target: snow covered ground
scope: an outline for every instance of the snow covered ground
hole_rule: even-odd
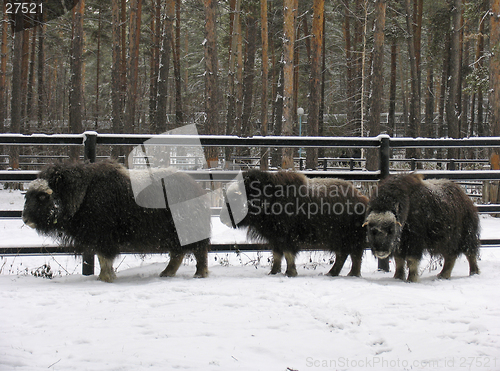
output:
[[[419,283],[411,284],[393,280],[392,273],[378,272],[376,260],[367,251],[362,268],[362,278],[323,276],[329,269],[329,253],[305,252],[299,256],[298,277],[268,276],[270,253],[210,253],[210,278],[193,280],[194,262],[188,257],[175,278],[158,278],[169,257],[156,255],[142,258],[127,254],[116,259],[117,280],[110,285],[82,275],[79,259],[71,256],[0,256],[0,370],[192,370],[460,370],[500,370],[500,248],[482,248],[480,263],[481,275],[468,278],[468,264],[464,258],[458,260],[450,280],[436,280],[438,262],[427,259],[421,263],[422,277]],[[53,242],[39,237],[18,220],[0,220],[1,245],[34,245]],[[214,239],[218,242],[242,241],[245,234],[227,229],[214,220]],[[483,238],[498,238],[500,234],[500,219],[481,217]],[[22,207],[22,196],[0,192],[0,208],[18,210]],[[49,279],[33,276],[45,264],[49,264],[55,278]],[[351,267],[348,260],[341,274],[345,276]]]

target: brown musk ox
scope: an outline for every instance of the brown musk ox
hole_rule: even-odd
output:
[[[283,255],[287,263],[286,276],[297,276],[295,257],[301,249],[318,249],[335,252],[336,256],[335,263],[327,275],[338,276],[348,256],[351,255],[352,265],[348,276],[360,276],[361,263],[366,243],[366,232],[362,226],[368,199],[359,192],[351,182],[338,179],[324,178],[308,178],[302,174],[291,171],[267,172],[256,170],[250,170],[243,173],[242,182],[230,185],[226,192],[226,201],[221,213],[221,221],[232,228],[248,227],[249,236],[266,241],[270,244],[273,254],[273,262],[270,274],[280,273]]]
[[[143,177],[143,187],[137,195],[133,192],[130,172],[121,165],[113,161],[107,160],[95,163],[67,163],[50,165],[39,173],[38,178],[30,184],[25,197],[25,203],[22,217],[25,224],[35,229],[41,234],[52,236],[69,246],[77,253],[90,252],[98,255],[101,268],[99,278],[107,282],[113,282],[115,275],[112,264],[115,257],[122,252],[131,252],[142,254],[170,252],[170,262],[160,276],[174,276],[187,252],[193,252],[197,263],[195,277],[206,277],[208,273],[207,265],[208,237],[189,244],[181,244],[174,221],[172,208],[164,201],[163,205],[144,207],[138,205],[155,202],[154,194],[163,194],[165,189],[177,191],[181,198],[194,200],[190,211],[202,222],[192,226],[193,233],[199,233],[201,229],[207,237],[210,232],[210,206],[203,201],[204,190],[188,175],[167,169],[159,170],[132,170]],[[185,220],[189,228],[189,220]]]
[[[477,211],[471,200],[457,184],[447,179],[425,180],[422,174],[409,174],[392,176],[381,182],[376,195],[369,202],[366,220],[368,242],[374,255],[380,258],[385,258],[394,255],[396,266],[394,278],[406,280],[405,262],[409,271],[407,279],[410,283],[418,281],[418,267],[424,252],[434,255],[441,255],[444,259],[443,269],[437,277],[449,279],[456,260],[459,255],[464,254],[468,260],[470,268],[470,275],[479,274],[477,262],[479,246],[479,220]]]

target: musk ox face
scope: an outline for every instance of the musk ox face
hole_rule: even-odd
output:
[[[53,191],[49,186],[48,182],[44,179],[37,179],[31,182],[25,197],[25,203],[22,215],[23,222],[30,227],[36,229],[41,232],[48,232],[53,231],[56,227],[60,213],[60,204]]]
[[[399,247],[400,237],[401,239],[402,226],[394,213],[390,211],[380,212],[372,212],[369,213],[364,225],[368,228],[367,233],[367,237],[373,253],[377,257],[382,259],[386,258],[395,252]]]

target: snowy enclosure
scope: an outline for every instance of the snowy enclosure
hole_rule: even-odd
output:
[[[266,252],[234,254],[209,253],[210,275],[207,279],[193,279],[194,262],[188,257],[175,278],[158,278],[169,256],[156,255],[143,257],[124,255],[116,258],[117,280],[112,284],[100,282],[93,276],[81,276],[80,258],[66,255],[20,256],[0,256],[0,310],[2,321],[0,341],[0,370],[169,370],[173,369],[210,370],[500,370],[500,248],[489,247],[481,249],[480,276],[469,277],[467,260],[463,257],[458,260],[450,280],[437,280],[439,261],[427,258],[422,261],[420,283],[411,284],[393,280],[392,273],[377,272],[377,263],[370,252],[365,252],[361,278],[344,277],[350,269],[349,260],[338,278],[323,276],[330,268],[330,255],[319,252],[303,252],[298,257],[298,277],[268,276],[270,254]],[[1,244],[5,246],[27,246],[54,243],[39,236],[16,219],[0,220]],[[241,242],[245,240],[244,231],[231,231],[213,218],[213,240],[218,243]],[[22,206],[22,194],[0,190],[0,209],[19,210]],[[500,220],[487,216],[481,216],[482,238],[499,238]],[[54,278],[46,279],[48,265]]]

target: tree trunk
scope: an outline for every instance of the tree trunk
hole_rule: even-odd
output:
[[[261,29],[262,51],[262,81],[261,110],[261,135],[266,136],[268,132],[268,74],[269,70],[268,59],[268,51],[269,47],[268,42],[268,19],[267,14],[268,10],[267,5],[267,0],[260,0],[261,10]],[[269,148],[261,148],[260,170],[268,170],[268,160]]]
[[[83,115],[82,111],[83,105],[82,67],[83,61],[83,41],[84,37],[83,32],[83,20],[85,5],[85,0],[80,0],[78,4],[75,6],[73,16],[73,23],[74,27],[73,32],[72,45],[70,75],[69,111],[69,129],[70,133],[81,133],[83,130],[82,119],[83,121]],[[78,161],[80,154],[80,148],[76,146],[70,148],[70,158],[74,161]]]
[[[323,21],[322,30],[323,34],[322,55],[321,80],[321,100],[320,104],[319,113],[318,126],[319,124],[318,133],[319,136],[324,136],[324,123],[325,101],[325,86],[326,64],[326,41],[325,43],[326,38],[325,36],[326,20],[323,16]],[[320,147],[318,153],[318,157],[325,157],[325,147]]]
[[[163,30],[159,72],[157,89],[158,89],[157,105],[156,112],[155,125],[154,129],[156,133],[163,133],[169,129],[173,129],[173,127],[167,127],[167,110],[168,88],[168,79],[170,64],[171,47],[173,43],[173,21],[175,14],[175,4],[174,0],[167,0]]]
[[[241,15],[237,24],[236,37],[237,35],[237,49],[236,54],[237,58],[236,63],[236,88],[235,95],[236,93],[235,116],[235,126],[234,135],[240,136],[242,132],[242,123],[243,101],[243,68],[244,64],[243,59],[243,39],[242,28]]]
[[[99,7],[98,12],[99,12],[98,17],[97,53],[96,54],[96,85],[95,89],[96,93],[95,103],[94,122],[94,127],[97,131],[98,127],[100,113],[99,108],[100,89],[99,91],[100,85],[100,64],[101,42],[101,10]]]
[[[397,38],[393,36],[391,44],[391,52],[390,85],[389,101],[388,120],[388,132],[390,136],[394,136],[396,132],[396,123],[395,119],[396,103],[397,74]]]
[[[351,50],[350,19],[351,16],[349,6],[349,1],[347,0],[343,3],[345,4],[345,9],[343,29],[343,33],[345,42],[346,64],[346,109],[347,131],[348,135],[353,135],[354,129],[353,124],[355,119],[354,112],[354,96],[353,71],[353,60]]]
[[[434,98],[435,94],[434,87],[434,75],[433,56],[428,52],[427,63],[427,73],[426,86],[425,109],[425,126],[423,131],[423,135],[430,138],[435,137],[434,126]],[[432,33],[428,33],[428,45],[432,44]],[[430,150],[426,151],[429,156],[432,152]]]
[[[21,132],[26,135],[27,131],[28,123],[27,110],[28,82],[29,71],[30,51],[30,40],[31,28],[25,28],[23,32],[24,32],[23,41],[23,47],[21,73],[21,99],[22,97],[21,106],[21,113],[22,117],[21,122]]]
[[[273,109],[274,113],[273,118],[274,119],[273,132],[274,135],[279,135],[282,133],[283,121],[283,97],[284,93],[283,78],[284,80],[283,71],[283,63],[276,63],[275,69],[277,77],[276,87],[273,96]],[[271,153],[272,167],[279,167],[282,162],[283,152],[283,148],[274,148]],[[280,56],[281,60],[283,57],[281,54]]]
[[[484,64],[484,44],[485,22],[485,17],[481,16],[479,23],[477,43],[476,50],[474,66],[475,69],[482,69]],[[483,116],[483,92],[482,87],[479,87],[477,94],[477,128],[476,132],[478,136],[486,136],[486,130],[484,129]],[[482,2],[483,7],[482,8],[483,12],[487,12],[487,7],[486,0]]]
[[[408,48],[410,60],[411,92],[409,107],[409,122],[408,135],[413,138],[420,136],[421,113],[420,104],[420,93],[418,85],[419,80],[418,75],[418,66],[416,56],[413,22],[414,17],[413,16],[410,9],[410,0],[404,0],[405,4],[406,18],[406,29],[409,36],[407,38]],[[416,158],[420,157],[416,149],[411,148],[407,150],[407,158]]]
[[[40,130],[43,126],[44,114],[45,107],[47,102],[45,98],[45,70],[44,72],[45,64],[45,49],[44,45],[45,39],[45,28],[44,17],[43,13],[39,13],[39,19],[40,23],[38,27],[38,44],[37,77],[38,82],[37,89],[37,119],[38,127]]]
[[[175,37],[175,45],[173,57],[174,72],[175,86],[175,103],[176,123],[176,127],[181,126],[184,121],[183,115],[182,100],[182,80],[181,75],[180,56],[181,50],[180,45],[181,41],[180,37],[181,23],[181,19],[180,12],[181,2],[180,0],[176,0],[176,13],[175,20],[176,18]]]
[[[461,27],[462,7],[462,0],[453,0],[451,7],[452,24],[450,50],[450,70],[451,74],[450,79],[448,100],[446,106],[448,126],[448,135],[452,138],[459,138],[460,95],[460,40]],[[458,158],[458,149],[453,148],[448,150],[448,158]]]
[[[22,58],[24,33],[22,25],[23,20],[22,16],[16,15],[15,22],[16,20],[16,26],[19,30],[14,33],[14,41],[12,65],[12,76],[11,115],[10,132],[15,133],[20,133],[22,125],[22,92],[21,94],[22,86],[21,72],[22,66]],[[19,146],[12,146],[10,149],[10,155],[9,157],[10,161],[9,166],[13,169],[19,169]]]
[[[283,85],[284,90],[283,95],[283,118],[282,135],[289,136],[293,134],[293,119],[294,115],[293,108],[293,94],[294,90],[293,81],[293,69],[295,38],[295,24],[297,10],[294,6],[296,1],[292,0],[284,0],[284,23],[283,46],[284,52],[283,65],[284,77]],[[282,167],[284,169],[294,168],[293,153],[293,148],[286,148],[283,150]]]
[[[242,130],[241,135],[244,137],[248,137],[253,134],[253,130],[251,122],[251,116],[253,104],[253,89],[255,72],[254,71],[257,37],[257,22],[255,5],[253,3],[249,3],[247,16],[246,17],[246,52],[244,65],[243,88],[243,101],[242,124]],[[243,148],[242,155],[246,156],[250,156],[249,148]]]
[[[443,63],[441,75],[441,79],[439,100],[438,131],[438,136],[443,137],[447,134],[444,120],[446,100],[446,95],[449,78],[449,74],[450,66],[449,68],[450,56],[450,34],[448,31],[445,36],[445,42]]]
[[[36,45],[37,45],[37,25],[31,29],[31,39],[30,44],[31,48],[29,60],[29,71],[27,84],[26,113],[26,122],[25,133],[28,134],[34,130],[35,106],[34,94],[35,76]]]
[[[111,92],[112,114],[112,132],[116,134],[123,132],[123,124],[122,119],[123,111],[121,91],[122,91],[121,74],[121,44],[120,13],[119,0],[112,0],[111,6],[112,14],[112,54],[111,77]],[[112,157],[117,158],[120,154],[120,150],[118,146],[112,146]]]
[[[500,136],[500,55],[499,51],[500,45],[500,0],[491,0],[490,37],[490,44],[493,51],[490,61],[490,96],[489,101],[491,105],[491,136]],[[498,155],[500,152],[499,148],[494,148],[494,153]]]
[[[238,38],[237,31],[239,30],[240,16],[240,8],[241,0],[230,0],[230,40],[229,50],[228,73],[227,112],[225,134],[228,135],[234,135],[236,130],[235,126],[236,114],[236,103],[235,80],[236,70],[235,72],[236,56],[238,45]],[[230,163],[233,151],[231,147],[227,146],[225,149],[225,156],[226,166]]]
[[[149,108],[149,113],[150,129],[152,132],[156,132],[156,124],[155,122],[156,116],[158,89],[158,80],[160,60],[160,50],[162,31],[162,25],[161,10],[162,0],[153,0],[152,3],[151,30],[151,35],[152,41],[151,46],[150,69],[150,74],[149,81],[150,85]]]
[[[218,64],[217,49],[216,24],[217,0],[204,0],[205,18],[205,37],[204,44],[205,66],[205,111],[206,115],[205,130],[205,134],[210,134],[212,135],[220,133],[219,126],[219,103],[218,80]],[[208,168],[216,167],[218,163],[218,148],[214,147],[206,147],[205,154],[207,161]]]
[[[374,40],[372,75],[371,108],[371,113],[368,125],[368,136],[376,136],[380,134],[380,124],[384,93],[384,78],[383,74],[384,62],[384,38],[386,11],[386,0],[377,0],[375,3],[375,17]],[[369,170],[377,170],[379,167],[379,161],[378,150],[367,150],[367,157],[366,168]]]
[[[7,95],[7,87],[6,74],[7,70],[8,34],[8,21],[5,6],[6,8],[6,1],[2,2],[3,13],[3,20],[1,28],[2,36],[1,40],[0,61],[0,133],[5,133],[5,121],[7,117],[8,113],[7,103],[6,99]]]
[[[421,43],[422,31],[423,9],[423,0],[414,0],[414,33],[415,57],[415,61],[417,73],[417,84],[418,96],[422,98],[421,89],[422,82],[421,71]]]
[[[127,96],[124,121],[124,133],[135,133],[137,97],[138,75],[139,49],[142,7],[142,0],[131,0],[130,5],[129,39],[129,53],[127,71]]]
[[[319,118],[321,98],[321,71],[323,39],[324,0],[313,0],[313,17],[312,28],[311,63],[310,86],[310,97],[308,123],[308,136],[318,136],[319,132]],[[311,169],[316,169],[318,162],[318,148],[307,148],[306,168]]]

